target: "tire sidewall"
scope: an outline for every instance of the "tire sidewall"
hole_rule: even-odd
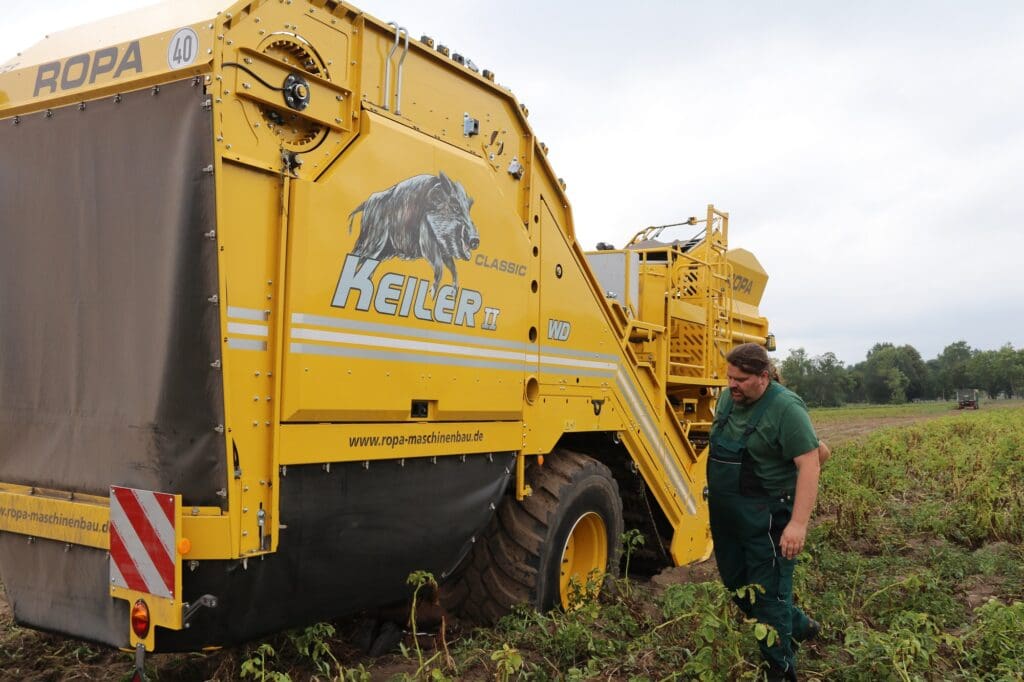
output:
[[[538,572],[537,607],[543,611],[561,605],[560,585],[561,559],[569,535],[579,519],[591,512],[598,514],[604,523],[607,537],[608,557],[605,571],[610,576],[617,575],[619,550],[619,536],[622,531],[621,507],[613,480],[592,472],[568,488],[567,493],[556,509],[550,528],[550,533],[540,557]]]

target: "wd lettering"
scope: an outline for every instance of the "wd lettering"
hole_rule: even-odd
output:
[[[559,341],[564,341],[568,340],[571,330],[571,324],[567,321],[553,319],[549,319],[548,326],[548,339]]]
[[[80,54],[69,58],[63,62],[57,61],[40,65],[37,71],[33,97],[43,94],[51,94],[58,91],[73,90],[87,83],[94,84],[99,76],[112,73],[112,78],[116,79],[126,72],[143,72],[141,49],[139,41],[133,41],[122,51],[117,47],[109,47],[90,53]]]

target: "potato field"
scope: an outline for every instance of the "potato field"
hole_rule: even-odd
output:
[[[823,437],[833,445],[834,455],[824,468],[814,525],[796,577],[796,598],[824,627],[822,638],[799,649],[801,679],[867,681],[955,680],[1024,681],[1024,402],[987,402],[981,410],[959,412],[946,403],[814,410],[811,415]],[[461,680],[757,680],[756,637],[770,636],[763,626],[741,620],[710,563],[667,570],[647,581],[626,572],[596,600],[585,599],[569,613],[539,614],[524,610],[506,618],[494,629],[471,630],[448,618],[443,623],[429,598],[433,576],[415,573],[409,580],[418,589],[412,612],[416,622],[393,627],[394,650],[373,658],[364,652],[381,633],[373,620],[362,618],[322,624],[241,647],[199,654],[150,657],[150,677],[157,680]],[[0,601],[0,677],[15,680],[126,679],[131,671],[131,655],[15,627],[6,604]],[[636,536],[627,530],[623,538],[627,555],[635,548]]]

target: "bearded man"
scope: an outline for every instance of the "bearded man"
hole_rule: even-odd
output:
[[[728,390],[720,396],[710,437],[708,479],[710,522],[717,566],[724,585],[733,592],[747,586],[755,586],[734,599],[745,615],[773,627],[777,636],[769,647],[767,639],[758,642],[767,666],[767,680],[797,680],[794,643],[812,639],[819,634],[822,626],[793,604],[792,582],[796,557],[804,548],[810,515],[817,495],[821,461],[828,457],[828,447],[819,443],[802,398],[772,379],[772,367],[764,347],[751,343],[736,346],[727,357]]]

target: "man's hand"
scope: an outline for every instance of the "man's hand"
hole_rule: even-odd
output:
[[[819,441],[818,453],[819,465],[824,465],[827,460],[831,457],[832,452],[828,445],[823,441]]]
[[[820,472],[820,448],[816,448],[793,459],[797,470],[796,491],[791,519],[783,531],[780,541],[780,549],[785,559],[793,559],[803,550],[811,511],[815,503]]]
[[[805,542],[807,531],[807,527],[806,523],[801,523],[793,520],[784,528],[780,541],[780,548],[783,555],[786,559],[794,559],[803,549]]]

